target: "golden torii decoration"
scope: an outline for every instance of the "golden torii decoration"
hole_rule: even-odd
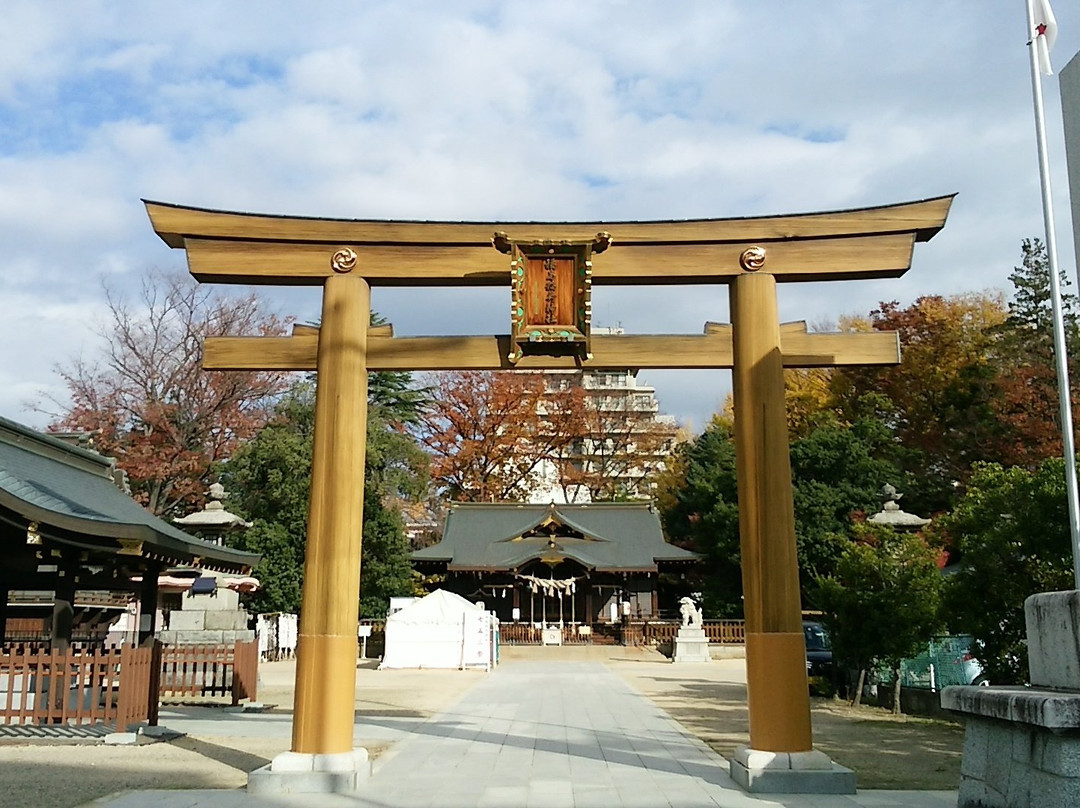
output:
[[[253,215],[145,202],[155,231],[170,247],[185,249],[191,273],[200,282],[323,286],[321,328],[296,327],[291,337],[225,337],[206,340],[203,367],[214,370],[317,370],[316,423],[291,752],[316,757],[352,752],[368,370],[412,370],[618,368],[729,368],[733,370],[738,491],[746,630],[750,749],[773,753],[811,752],[812,746],[782,368],[896,364],[899,360],[898,337],[888,332],[808,334],[804,324],[779,324],[776,283],[899,277],[910,267],[914,243],[931,239],[944,225],[952,195],[890,206],[788,216],[676,221],[568,223],[359,221]],[[566,308],[578,327],[562,331],[569,346],[532,345],[518,321],[511,336],[394,338],[391,327],[369,327],[371,286],[511,286],[510,262],[500,252],[512,253],[515,274],[526,264],[545,303],[536,308],[541,323],[563,323]],[[594,284],[729,284],[731,325],[706,324],[704,335],[588,336],[588,303],[561,303],[563,281],[579,285],[566,299]],[[579,276],[562,278],[549,255],[578,262]]]

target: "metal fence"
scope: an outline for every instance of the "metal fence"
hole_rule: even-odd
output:
[[[939,636],[930,640],[925,651],[913,658],[902,661],[900,670],[901,686],[935,690],[952,685],[971,685],[982,671],[970,653],[972,638],[966,635],[957,636]]]

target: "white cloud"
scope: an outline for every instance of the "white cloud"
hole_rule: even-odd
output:
[[[130,283],[145,266],[182,264],[150,231],[139,197],[210,207],[319,216],[427,219],[629,219],[740,216],[865,206],[959,192],[949,224],[930,244],[917,245],[913,270],[903,280],[850,283],[841,294],[823,283],[784,288],[780,305],[785,319],[819,319],[871,308],[880,300],[1005,285],[1021,239],[1041,231],[1022,7],[1009,14],[966,3],[822,4],[707,2],[430,2],[225,4],[203,0],[185,5],[15,2],[7,5],[0,37],[0,294],[21,296],[15,334],[0,346],[0,414],[21,418],[18,389],[56,384],[49,368],[89,342],[84,320],[100,303],[99,275]],[[374,301],[404,334],[503,329],[501,292],[378,290]],[[597,290],[598,315],[637,331],[698,331],[705,320],[727,320],[724,289]],[[659,396],[667,409],[703,425],[726,383],[673,372],[656,375]],[[1046,85],[1052,149],[1058,169],[1059,233],[1068,233],[1059,114],[1053,81]],[[1055,58],[1060,67],[1080,44],[1080,12],[1063,6]],[[308,320],[319,314],[311,292],[273,291],[278,304]],[[74,309],[42,316],[54,302]]]

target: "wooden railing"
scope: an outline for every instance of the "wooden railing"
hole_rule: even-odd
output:
[[[582,633],[577,625],[563,626],[563,644],[581,644],[595,641],[601,633],[605,638],[614,634],[624,646],[657,643],[673,640],[680,626],[679,622],[630,621],[626,624],[599,624],[591,627],[590,633]],[[710,642],[720,644],[745,644],[745,629],[743,620],[709,620],[703,625]],[[543,641],[542,629],[527,623],[501,623],[499,629],[501,642],[508,645],[540,645]]]
[[[746,639],[745,628],[745,620],[740,620],[730,619],[726,620],[704,621],[704,627],[710,642],[725,644],[745,644]]]
[[[518,623],[500,623],[499,629],[500,643],[510,645],[543,645],[543,630],[530,624]],[[592,643],[594,635],[591,626],[574,624],[563,626],[561,630],[561,645],[578,645]]]
[[[710,642],[721,644],[745,644],[745,626],[743,620],[706,620],[702,625]],[[660,642],[674,639],[681,624],[677,622],[649,622],[644,624],[644,637],[646,641],[653,640]]]
[[[230,697],[233,705],[237,705],[241,699],[255,699],[257,695],[257,669],[259,657],[257,641],[237,642],[233,645],[169,645],[162,648],[159,692],[162,697]]]
[[[129,726],[156,717],[156,700],[148,697],[155,667],[155,648],[127,646],[116,649],[70,650],[64,653],[48,651],[29,645],[11,645],[0,649],[0,718],[4,724],[114,724],[117,732],[125,732]]]

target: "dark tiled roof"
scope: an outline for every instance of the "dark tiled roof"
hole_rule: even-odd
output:
[[[650,503],[631,502],[578,505],[537,505],[510,503],[453,503],[447,516],[442,542],[412,554],[417,562],[445,562],[449,570],[483,569],[488,570],[517,569],[531,560],[554,556],[574,559],[587,568],[599,570],[656,570],[659,561],[695,561],[699,555],[665,543],[658,517]],[[524,536],[550,519],[559,525],[551,539],[545,534]]]
[[[0,417],[0,506],[40,525],[43,533],[51,527],[62,533],[91,537],[109,547],[108,539],[142,541],[144,546],[141,554],[171,563],[191,563],[198,557],[206,568],[232,572],[247,571],[260,560],[260,556],[227,548],[195,538],[153,515],[118,488],[113,480],[113,462],[109,459]]]

